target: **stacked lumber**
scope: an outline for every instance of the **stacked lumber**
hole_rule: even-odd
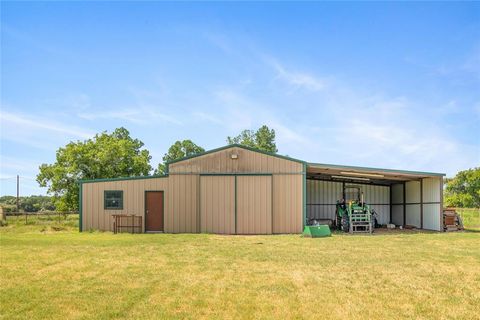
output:
[[[445,208],[443,212],[443,220],[444,230],[448,232],[449,231],[454,231],[463,230],[463,223],[461,218],[454,208]]]

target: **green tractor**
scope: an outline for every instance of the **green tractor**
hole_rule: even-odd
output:
[[[363,232],[364,233],[372,233],[376,223],[377,216],[374,210],[364,202],[363,197],[360,187],[353,186],[345,187],[345,197],[349,199],[348,201],[344,199],[336,201],[336,225],[338,230],[343,230],[344,232],[355,233]]]

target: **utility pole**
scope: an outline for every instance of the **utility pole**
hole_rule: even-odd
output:
[[[17,190],[16,205],[16,210],[18,214],[19,211],[19,175],[17,175]]]
[[[17,214],[20,212],[19,207],[19,175],[17,175],[17,181],[16,179],[17,185],[17,191],[16,204],[16,208]],[[27,224],[27,216],[25,212],[25,224]]]

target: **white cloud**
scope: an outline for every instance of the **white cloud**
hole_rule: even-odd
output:
[[[262,124],[266,124],[277,131],[277,145],[281,153],[309,161],[353,165],[394,168],[410,170],[443,172],[451,175],[460,170],[477,165],[480,161],[478,145],[465,144],[449,131],[428,112],[422,112],[424,108],[449,114],[459,111],[456,100],[448,100],[439,107],[415,101],[406,96],[392,96],[374,91],[369,92],[359,91],[354,85],[330,81],[328,86],[319,83],[311,88],[314,93],[307,95],[298,90],[287,95],[279,89],[275,107],[255,95],[255,91],[249,93],[249,87],[239,89],[225,88],[216,92],[215,97],[226,107],[215,115],[229,130],[255,129]],[[275,79],[281,72],[292,86],[309,87],[309,81],[297,81],[277,63]],[[291,106],[303,106],[292,113],[284,111]],[[309,75],[309,79],[325,79],[321,76]],[[293,114],[297,114],[294,119],[290,118]]]
[[[93,136],[93,132],[91,131],[71,124],[67,117],[65,122],[51,120],[45,116],[35,116],[17,112],[5,111],[0,111],[1,135],[1,140],[13,142],[31,147],[36,149],[47,150],[53,150],[57,149],[59,145],[63,145],[69,141],[89,138]],[[9,150],[2,146],[2,155],[9,154]]]
[[[30,130],[37,130],[46,131],[64,134],[75,137],[82,138],[88,138],[92,136],[92,133],[80,128],[72,126],[68,126],[61,123],[52,121],[44,118],[33,117],[25,115],[25,114],[8,112],[4,111],[0,111],[0,120],[4,129],[2,134],[9,134],[10,131],[5,128],[8,127],[14,127],[18,130],[15,130],[14,134],[20,131],[18,128],[29,131]]]
[[[1,171],[3,175],[7,172],[11,174],[6,176],[9,176],[22,172],[22,174],[27,174],[35,173],[40,164],[38,161],[27,159],[20,159],[9,156],[2,154],[1,157]]]
[[[315,134],[324,137],[322,142],[312,146],[313,152],[308,153],[310,160],[327,159],[320,162],[377,167],[385,167],[414,170],[443,172],[451,175],[459,170],[471,167],[480,162],[478,150],[478,146],[463,144],[452,136],[449,131],[444,130],[443,126],[422,115],[415,104],[404,97],[391,99],[380,97],[364,98],[359,94],[357,99],[352,100],[350,104],[338,105],[335,100],[331,101],[330,110],[335,110],[329,117],[330,127],[326,131],[319,127]],[[326,148],[333,151],[326,154],[321,152]]]
[[[230,41],[226,36],[219,33],[208,32],[204,32],[203,31],[202,36],[215,47],[219,48],[219,49],[228,54],[232,53],[233,51]]]
[[[438,64],[433,64],[430,62],[424,62],[416,58],[408,57],[404,58],[404,61],[422,69],[426,71],[428,74],[436,76],[456,78],[460,76],[466,76],[468,77],[473,76],[474,81],[478,81],[480,78],[480,46],[478,45],[474,47],[461,58],[459,59],[450,59]]]
[[[195,111],[191,115],[197,119],[213,123],[218,125],[222,125],[225,123],[220,118],[212,114],[210,114],[208,113]]]
[[[109,119],[116,119],[137,124],[151,124],[153,120],[157,120],[177,125],[182,125],[182,122],[178,120],[174,117],[169,115],[158,112],[155,107],[139,107],[137,108],[127,108],[118,110],[114,110],[102,111],[98,112],[91,110],[79,113],[77,114],[80,118],[88,120]]]
[[[327,85],[326,79],[320,78],[308,73],[303,72],[293,71],[287,70],[284,66],[274,59],[266,58],[267,64],[274,68],[277,74],[277,78],[285,82],[295,89],[306,89],[312,91],[321,91],[325,89]]]

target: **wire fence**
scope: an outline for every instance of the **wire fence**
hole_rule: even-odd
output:
[[[48,211],[28,212],[5,212],[4,210],[4,214],[7,216],[22,216],[26,215],[31,216],[37,216],[44,215],[48,216],[53,215],[51,216],[61,215],[65,215],[63,216],[74,214],[78,214],[78,212],[76,211],[66,211],[68,212],[61,211],[63,212],[57,211]]]
[[[5,212],[0,209],[0,219],[7,222],[9,221],[19,223],[24,222],[25,224],[29,224],[29,222],[38,221],[56,221],[60,222],[68,219],[69,216],[74,215],[78,215],[78,212],[74,211],[65,212],[53,211],[29,212]]]

